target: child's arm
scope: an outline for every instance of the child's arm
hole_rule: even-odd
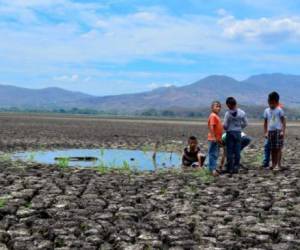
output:
[[[286,120],[285,116],[282,116],[281,119],[282,125],[283,123],[282,136],[285,137],[286,129]]]
[[[213,140],[216,141],[216,136],[215,129],[216,125],[210,125],[209,128],[210,132],[213,137]]]
[[[242,129],[243,129],[247,127],[248,125],[248,120],[246,114],[242,117],[242,125],[241,123]]]
[[[221,160],[221,166],[220,164],[221,169],[223,169],[225,164],[226,158],[226,147],[223,147],[223,152]]]
[[[223,126],[226,131],[228,128],[228,122],[229,118],[228,120],[229,116],[228,112],[226,112],[224,118],[224,122]]]
[[[185,166],[184,162],[185,164],[185,153],[183,153],[182,156],[181,160],[182,158],[182,166],[184,167]]]
[[[201,156],[202,158],[202,154],[200,152],[197,154],[198,164],[199,162],[199,167],[202,167],[203,166]]]
[[[266,109],[263,114],[264,122],[264,134],[265,138],[268,138],[268,118],[267,109]]]
[[[268,120],[266,119],[264,119],[264,134],[267,139],[268,136]]]

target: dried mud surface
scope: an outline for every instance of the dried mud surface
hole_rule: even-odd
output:
[[[284,153],[284,170],[272,172],[259,168],[262,150],[261,127],[251,126],[247,132],[254,138],[253,143],[247,150],[243,158],[244,167],[239,175],[235,175],[231,178],[225,175],[207,183],[193,173],[173,171],[166,172],[121,174],[115,173],[100,174],[94,170],[84,169],[61,169],[57,166],[49,166],[30,163],[12,162],[2,157],[0,161],[0,250],[9,249],[29,250],[42,249],[104,249],[173,249],[264,249],[277,250],[300,249],[300,192],[299,127],[295,126],[289,128],[287,142]],[[2,116],[0,118],[0,150],[4,152],[29,149],[81,147],[124,147],[137,148],[160,141],[168,149],[179,150],[188,135],[195,134],[201,139],[204,152],[206,148],[205,141],[206,127],[194,124],[150,123],[88,119],[12,116]]]

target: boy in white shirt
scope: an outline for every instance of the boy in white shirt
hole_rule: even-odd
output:
[[[272,165],[271,169],[273,169],[278,165],[279,169],[281,167],[282,149],[283,147],[286,128],[286,120],[284,114],[284,112],[279,106],[280,95],[276,92],[270,93],[268,98],[269,108],[266,109],[264,113],[264,127],[265,137],[269,139],[272,159]]]

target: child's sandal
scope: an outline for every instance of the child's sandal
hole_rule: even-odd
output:
[[[222,173],[222,169],[220,170],[221,169],[216,169],[216,173],[219,175],[223,174]]]

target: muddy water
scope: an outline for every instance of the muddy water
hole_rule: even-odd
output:
[[[13,155],[13,159],[18,159],[28,161],[32,161],[44,164],[58,164],[59,162],[56,158],[86,157],[92,157],[98,159],[93,161],[75,160],[71,160],[67,162],[70,167],[95,167],[101,164],[110,167],[114,166],[119,167],[129,164],[128,165],[135,168],[139,170],[153,170],[156,168],[162,168],[179,167],[181,162],[180,155],[175,153],[165,152],[157,152],[155,161],[153,158],[153,152],[149,151],[146,152],[137,150],[111,149],[105,149],[101,150],[97,149],[67,149],[65,150],[45,151],[23,152],[16,153]]]

